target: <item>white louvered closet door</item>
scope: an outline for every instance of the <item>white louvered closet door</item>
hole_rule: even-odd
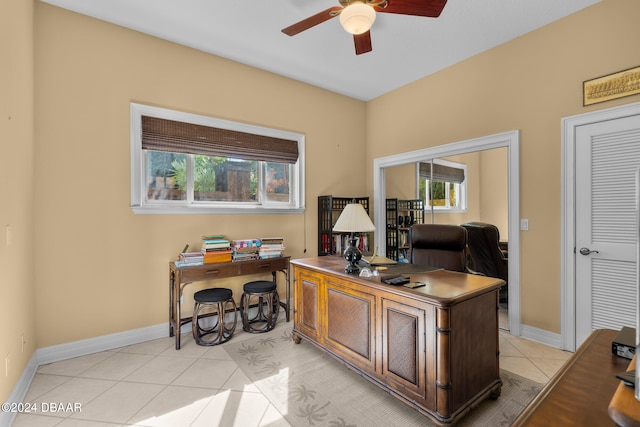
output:
[[[635,173],[640,164],[640,115],[582,126],[576,128],[576,337],[576,348],[586,339],[593,329],[605,328],[619,329],[623,326],[636,327],[637,290],[636,279],[636,245],[637,237],[635,189]]]

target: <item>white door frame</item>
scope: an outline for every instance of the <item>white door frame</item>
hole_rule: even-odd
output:
[[[432,159],[498,148],[506,147],[508,152],[507,156],[508,168],[508,202],[509,254],[508,261],[509,277],[508,284],[509,306],[509,328],[512,335],[521,336],[520,317],[520,273],[519,196],[520,181],[519,162],[519,131],[515,130],[507,132],[423,149],[374,159],[373,168],[374,221],[377,232],[375,234],[375,246],[379,248],[379,254],[386,256],[386,227],[385,196],[386,192],[385,183],[385,168],[395,166],[411,164]]]
[[[575,159],[576,127],[640,114],[640,102],[617,107],[585,113],[568,117],[562,119],[562,169],[561,176],[562,180],[561,231],[561,348],[565,350],[576,351],[576,314],[575,303],[576,299],[575,288],[575,189]]]

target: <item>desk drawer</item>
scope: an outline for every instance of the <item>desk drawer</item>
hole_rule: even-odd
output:
[[[226,263],[214,264],[206,264],[203,266],[181,268],[181,281],[184,283],[188,283],[219,278],[238,276],[239,272],[238,264]]]
[[[270,272],[279,270],[283,270],[287,268],[288,259],[282,258],[275,258],[273,259],[265,259],[257,261],[245,262],[238,262],[239,270],[239,274],[245,275],[252,274],[258,274],[264,272]]]

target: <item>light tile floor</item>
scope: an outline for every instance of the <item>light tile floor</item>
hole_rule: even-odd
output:
[[[182,336],[182,348],[176,352],[173,338],[168,337],[121,348],[40,366],[31,384],[24,402],[37,402],[38,413],[21,413],[16,417],[13,427],[112,427],[116,426],[177,427],[223,426],[254,427],[267,426],[271,427],[290,426],[286,420],[248,379],[224,350],[224,346],[204,347],[195,344],[189,333]],[[572,354],[515,336],[501,330],[499,334],[501,355],[500,364],[501,368],[545,384]],[[241,326],[236,329],[233,340],[238,341],[256,336],[243,332]],[[279,324],[272,333],[279,334],[278,327],[283,327],[284,313],[280,315]]]

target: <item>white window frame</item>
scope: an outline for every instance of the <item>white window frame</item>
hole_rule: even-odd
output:
[[[468,177],[467,172],[467,165],[465,164],[438,159],[432,159],[433,163],[463,170],[465,178],[463,182],[459,184],[460,194],[460,206],[450,206],[449,204],[450,196],[448,191],[446,194],[447,206],[429,206],[426,199],[425,201],[425,212],[444,213],[463,213],[467,211],[468,202],[467,195],[468,195],[467,188]],[[417,192],[416,196],[419,200],[420,196],[419,185],[422,178],[420,175],[420,161],[416,165],[417,186],[416,184]],[[422,163],[432,162],[429,160]],[[446,182],[447,186],[450,183]]]
[[[305,157],[305,136],[301,134],[225,120],[140,104],[131,103],[130,146],[130,170],[131,174],[130,189],[130,206],[135,214],[204,214],[271,213],[290,214],[303,213],[305,209],[304,173]],[[260,202],[195,202],[192,197],[177,201],[146,200],[146,157],[142,149],[142,115],[188,123],[249,133],[277,138],[297,141],[298,147],[298,160],[291,168],[290,191],[290,202],[271,202],[262,197]],[[264,195],[264,180],[260,178],[258,191]],[[193,188],[187,188],[188,192],[193,192]],[[264,161],[259,167],[264,168]]]

